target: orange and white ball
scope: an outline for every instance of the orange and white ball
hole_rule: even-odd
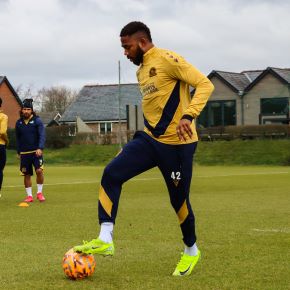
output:
[[[88,255],[80,253],[74,252],[73,248],[68,251],[64,254],[62,265],[64,272],[66,276],[73,280],[80,279],[82,279],[89,276],[93,274],[96,265],[95,260],[93,255]]]

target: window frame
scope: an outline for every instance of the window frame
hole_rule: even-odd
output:
[[[218,100],[208,101],[204,109],[201,113],[202,115],[203,113],[208,114],[205,116],[206,120],[206,126],[205,126],[202,124],[197,120],[197,124],[206,127],[227,126],[229,126],[230,125],[225,125],[225,103],[230,102],[234,103],[233,104],[234,110],[235,111],[234,116],[234,120],[233,118],[234,124],[230,124],[236,127],[237,123],[237,101],[232,99],[229,100]],[[210,109],[214,103],[218,104],[220,105],[221,123],[223,124],[215,125],[217,124],[212,124],[208,121],[210,121]]]
[[[113,129],[112,122],[109,122],[105,121],[103,122],[99,122],[99,133],[101,134],[105,134],[112,133]],[[101,126],[104,125],[104,130],[102,133]]]
[[[290,98],[288,97],[269,97],[267,98],[260,98],[260,115],[263,116],[287,116],[289,114],[290,106]],[[280,99],[285,99],[287,100],[287,104],[286,106],[288,109],[288,111],[283,113],[274,113],[276,112],[268,113],[263,113],[262,110],[263,101],[275,100],[279,100]]]

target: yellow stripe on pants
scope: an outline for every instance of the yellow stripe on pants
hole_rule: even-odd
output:
[[[182,224],[184,222],[188,215],[189,214],[186,202],[186,199],[183,204],[179,210],[177,214],[179,219],[179,223]]]
[[[113,204],[109,197],[102,186],[100,186],[99,193],[99,200],[102,206],[108,215],[111,217],[111,213]]]

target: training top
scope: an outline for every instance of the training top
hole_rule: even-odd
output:
[[[21,117],[16,123],[15,130],[16,134],[17,152],[19,154],[25,154],[32,153],[39,149],[43,150],[45,142],[45,129],[43,124],[41,120],[38,116],[32,116],[29,120],[25,120]]]
[[[0,144],[3,145],[7,145],[8,141],[7,130],[8,122],[8,118],[6,114],[5,115],[1,109],[0,112]]]
[[[153,47],[146,52],[143,57],[143,62],[137,71],[137,77],[142,98],[142,108],[144,116],[145,132],[158,141],[167,144],[183,144],[197,142],[198,138],[195,126],[194,120],[200,113],[204,107],[214,89],[213,85],[208,78],[179,55],[171,51]],[[187,136],[187,141],[180,141],[176,132],[176,128],[179,122],[183,118],[188,119],[192,121],[191,127],[194,134],[191,139]],[[190,94],[190,86],[196,89],[192,98]]]

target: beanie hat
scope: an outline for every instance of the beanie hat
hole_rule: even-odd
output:
[[[33,106],[32,102],[33,104],[33,99],[24,99],[22,104],[22,108],[29,108],[33,110]]]

